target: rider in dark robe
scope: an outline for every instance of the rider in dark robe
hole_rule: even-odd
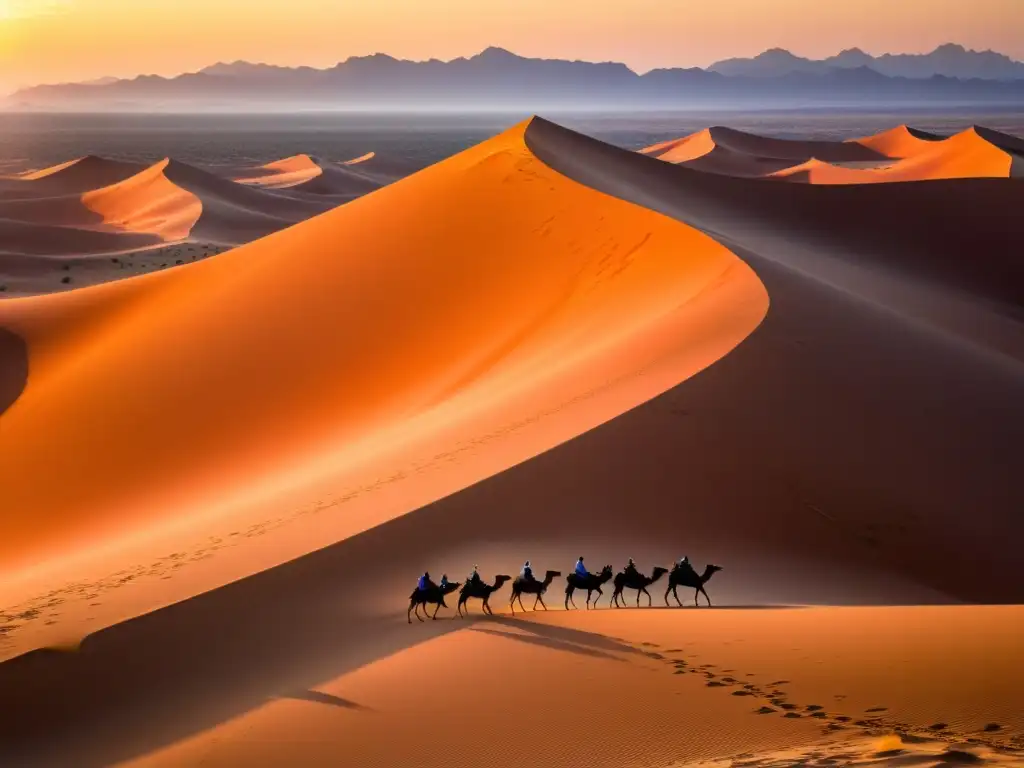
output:
[[[443,590],[447,587],[449,583],[446,574],[443,574],[439,585],[442,590]]]
[[[425,591],[429,590],[432,585],[429,574],[428,572],[424,572],[424,574],[419,577],[417,588],[420,591]]]
[[[523,581],[533,581],[534,577],[531,565],[529,560],[527,560],[522,568],[520,576]]]
[[[624,569],[624,574],[628,579],[632,579],[640,576],[637,570],[633,559],[629,558],[628,562]]]
[[[472,585],[477,585],[481,582],[481,578],[478,571],[478,565],[474,564],[473,568],[467,579],[468,583]]]

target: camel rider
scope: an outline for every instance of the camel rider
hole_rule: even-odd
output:
[[[524,565],[521,571],[521,579],[524,581],[533,581],[534,578],[531,565],[528,559],[524,564]]]
[[[417,588],[420,591],[428,591],[430,587],[430,577],[428,572],[424,572],[424,574],[419,577]]]
[[[575,565],[574,572],[577,577],[583,579],[587,578],[589,575],[586,568],[584,564],[584,560],[583,556],[580,556],[577,561]]]
[[[474,585],[480,583],[481,579],[478,570],[478,565],[474,564],[473,568],[469,575],[467,580],[469,584]]]
[[[629,558],[628,562],[624,569],[624,573],[628,578],[632,578],[638,576],[638,572],[635,565],[633,558]]]
[[[449,583],[446,574],[443,574],[439,585],[442,590],[446,589]]]
[[[687,570],[693,570],[688,558],[689,557],[684,555],[676,564],[677,568]]]

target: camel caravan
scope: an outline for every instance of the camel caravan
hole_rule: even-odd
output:
[[[636,606],[640,606],[641,595],[648,596],[648,607],[653,603],[648,588],[668,573],[668,583],[664,597],[666,606],[670,606],[669,597],[670,592],[679,608],[683,605],[677,593],[679,587],[694,588],[695,606],[699,606],[699,597],[702,593],[711,607],[711,601],[704,586],[721,567],[710,564],[706,566],[702,574],[698,574],[685,556],[669,569],[656,566],[648,577],[636,569],[632,557],[623,570],[613,576],[612,565],[605,565],[600,572],[592,573],[587,570],[581,555],[566,580],[564,608],[577,608],[572,595],[578,590],[587,592],[586,608],[597,607],[598,601],[604,593],[601,587],[611,581],[613,586],[611,606],[624,608],[623,590],[630,589],[636,591]],[[526,610],[521,598],[523,594],[534,595],[533,611],[539,605],[547,610],[543,597],[554,579],[561,576],[561,571],[547,570],[542,580],[535,577],[530,562],[526,561],[518,577],[496,575],[493,585],[482,581],[475,564],[465,582],[449,582],[445,573],[439,583],[433,583],[428,572],[423,574],[411,595],[407,617],[410,624],[413,613],[421,623],[428,614],[434,621],[441,607],[448,608],[444,598],[458,590],[457,617],[468,615],[468,599],[480,599],[485,615],[493,615],[489,602],[490,596],[512,580],[512,593],[509,606],[514,616],[517,600],[522,611]],[[432,615],[428,609],[429,605],[435,605]]]

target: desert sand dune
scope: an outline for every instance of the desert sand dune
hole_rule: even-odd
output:
[[[730,381],[758,381],[763,407],[727,438],[736,409],[715,423],[716,442],[749,452],[740,475],[757,480],[759,508],[778,511],[795,502],[772,475],[806,478],[804,508],[826,522],[860,534],[884,561],[942,590],[966,599],[1017,600],[1024,594],[1024,583],[1010,565],[1015,556],[1003,537],[1022,525],[1013,512],[1024,500],[1013,479],[1017,467],[1001,459],[1024,435],[1024,412],[1010,392],[1021,385],[1024,339],[1017,316],[1023,303],[1021,264],[1012,255],[1024,232],[1013,212],[1021,205],[1024,188],[1015,180],[951,180],[924,184],[833,187],[786,185],[766,196],[761,181],[704,174],[621,151],[536,120],[526,140],[542,160],[577,180],[668,213],[715,235],[754,265],[772,297],[773,309],[756,335],[722,363],[679,389],[681,400],[700,402],[699,388],[717,386],[720,397]],[[979,564],[977,573],[949,573],[939,552]],[[741,435],[755,423],[762,454]],[[769,426],[768,413],[787,415],[774,427]],[[824,439],[831,453],[823,464],[819,446]],[[701,451],[695,444],[676,455]],[[724,510],[708,496],[703,503]]]
[[[48,169],[32,180],[8,179],[0,191],[0,230],[4,235],[0,280],[5,295],[44,293],[123,278],[140,270],[170,267],[188,260],[180,251],[162,256],[154,249],[163,244],[187,241],[201,247],[200,256],[253,240],[297,223],[381,186],[379,182],[355,176],[341,167],[328,169],[324,177],[286,189],[261,188],[224,179],[208,171],[167,159],[146,168],[92,157]],[[65,260],[56,266],[50,257],[60,256]],[[69,268],[73,274],[60,274]]]
[[[12,255],[61,256],[80,254],[114,253],[131,248],[144,248],[162,242],[160,237],[152,234],[125,232],[112,229],[92,229],[0,219],[0,242],[5,252]],[[2,266],[6,269],[9,265],[6,255]],[[77,214],[84,217],[88,214]],[[98,213],[95,218],[101,219]]]
[[[273,188],[286,188],[309,180],[322,174],[322,167],[308,155],[302,154],[272,162],[250,169],[239,170],[232,179],[238,183]]]
[[[243,243],[276,231],[333,207],[333,202],[296,198],[274,190],[254,188],[221,178],[203,169],[171,160],[164,170],[164,175],[176,185],[197,197],[203,204],[203,214],[193,227],[193,234],[198,238],[218,242]]]
[[[992,138],[1009,147],[1013,136],[1001,140],[985,129],[971,128],[946,139],[929,141],[904,158],[880,168],[850,168],[824,163],[815,159],[794,167],[770,174],[774,178],[818,184],[846,184],[899,182],[965,178],[1007,178],[1018,175],[1015,170],[1015,155],[994,143]]]
[[[231,178],[238,183],[273,189],[287,189],[293,192],[349,198],[368,193],[382,186],[380,182],[350,170],[360,165],[365,165],[374,158],[374,152],[342,163],[332,163],[305,155],[300,155],[269,163],[254,169],[238,172]]]
[[[684,616],[663,611],[605,611],[587,616],[552,613],[479,622],[445,633],[309,688],[283,693],[244,716],[130,764],[139,766],[212,765],[315,763],[324,761],[325,744],[344,744],[346,760],[358,765],[509,766],[543,764],[714,766],[985,764],[1020,765],[1022,717],[1012,703],[1016,686],[1024,681],[1015,657],[1013,624],[1022,618],[1021,608],[947,607],[898,609],[734,610]],[[418,715],[421,711],[474,712],[474,739],[457,739],[440,749],[422,749],[431,739],[433,724]],[[508,726],[517,713],[530,713],[529,740]],[[579,738],[568,723],[579,720],[602,738]],[[947,632],[950,623],[980,625],[984,634]],[[983,654],[993,656],[988,667],[957,662]],[[415,702],[409,701],[408,687],[413,679],[422,686]],[[885,627],[885,631],[864,636],[866,627]],[[628,728],[621,724],[626,712],[633,712]]]
[[[377,153],[370,151],[361,156],[343,162],[340,164],[347,166],[353,166],[367,163],[370,161],[375,159]]]
[[[100,214],[103,223],[123,231],[154,234],[167,241],[179,240],[188,237],[203,211],[203,203],[197,196],[171,182],[166,174],[171,161],[166,159],[139,174],[117,184],[82,194],[82,203],[90,210]]]
[[[716,126],[680,139],[661,143],[642,149],[641,153],[669,162],[712,172],[748,176],[768,174],[813,158],[835,162],[867,162],[884,160],[884,156],[870,147],[857,144],[834,141],[810,141],[769,138],[720,126]]]
[[[6,179],[0,189],[2,195],[9,198],[52,197],[80,194],[123,181],[145,170],[145,165],[112,160],[93,156],[87,156],[48,168],[23,174],[16,179]]]
[[[752,330],[766,309],[766,298],[750,272],[726,250],[685,226],[583,188],[547,170],[527,153],[519,129],[404,182],[272,237],[183,269],[57,296],[3,302],[0,325],[26,340],[34,379],[4,416],[3,473],[12,504],[40,510],[32,519],[6,518],[5,563],[61,556],[54,538],[91,540],[180,518],[182,506],[225,501],[247,488],[252,472],[267,478],[302,467],[323,453],[343,467],[365,454],[378,471],[393,471],[396,462],[424,461],[522,420],[544,449],[614,415],[593,405],[605,389],[635,405],[717,358]],[[229,190],[224,206],[267,192],[247,189],[172,163],[163,174],[211,206],[211,194]],[[690,344],[686,323],[708,324],[703,296],[726,296],[731,315]],[[461,209],[509,210],[507,222],[442,214]],[[64,473],[68,481],[42,490],[31,474]],[[125,479],[121,466],[142,450],[150,459]],[[77,359],[92,360],[65,386],[64,364]],[[552,408],[559,418],[558,430],[533,426]],[[639,368],[657,363],[665,370],[630,383]],[[550,247],[569,254],[554,263],[544,255]],[[595,242],[578,241],[580,227],[590,227]],[[580,423],[566,417],[579,399]],[[55,454],[54,429],[64,433]],[[103,452],[87,448],[100,438]],[[139,393],[120,399],[112,391]],[[390,224],[401,211],[403,226]],[[166,417],[155,418],[154,401]]]
[[[32,375],[0,421],[0,482],[33,517],[4,518],[4,554],[21,603],[5,610],[3,653],[86,638],[78,651],[35,651],[0,663],[0,687],[19,703],[0,723],[1,755],[33,764],[99,765],[138,757],[141,764],[352,761],[362,765],[524,765],[534,758],[611,766],[653,757],[667,764],[812,745],[826,729],[921,733],[951,744],[976,737],[979,755],[1021,736],[1015,606],[773,610],[770,603],[1020,602],[1021,493],[1014,450],[1024,436],[1020,331],[1019,184],[1001,179],[842,187],[781,184],[704,173],[639,156],[538,120],[354,203],[247,246],[185,268],[60,295],[0,303],[0,325],[26,345]],[[511,572],[524,559],[566,571],[579,553],[595,568],[634,556],[644,570],[683,554],[726,566],[707,586],[716,603],[753,609],[609,612],[551,613],[538,620],[445,621],[407,627],[402,612],[416,574],[479,564],[485,576]],[[59,580],[14,571],[22,552],[43,559],[100,541],[112,543],[100,563],[67,559]],[[273,502],[221,521],[203,504],[242,484]],[[304,464],[315,494],[253,487],[289,461]],[[436,749],[438,711],[477,714],[475,730]],[[118,536],[160,530],[159,555],[132,562],[135,544]],[[534,728],[510,728],[508,709],[538,714]],[[688,227],[703,229],[730,248],[717,247]],[[61,442],[43,446],[42,424]],[[158,498],[153,488],[189,491]]]
[[[907,126],[903,124],[874,135],[855,139],[850,142],[863,146],[887,158],[900,159],[912,156],[928,148],[932,142],[942,140],[944,137]]]
[[[749,178],[759,177],[816,184],[849,184],[899,182],[957,178],[1005,178],[1020,175],[1024,162],[1024,140],[985,128],[973,127],[947,139],[902,125],[876,135],[848,141],[799,141],[768,138],[720,127],[711,128],[677,140],[660,143],[644,149],[639,153],[695,170],[724,175]]]

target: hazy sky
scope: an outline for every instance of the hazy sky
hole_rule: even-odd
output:
[[[703,66],[721,58],[754,54],[776,45],[811,57],[822,57],[855,45],[869,52],[923,52],[950,40],[972,48],[991,48],[1024,60],[1024,0],[549,0],[0,0],[0,92],[24,85],[151,73],[169,75],[195,70],[214,62],[242,59],[294,65],[328,66],[351,56],[383,51],[402,58],[451,58],[475,53],[489,45],[498,45],[523,55],[623,61],[640,72],[659,66]]]

